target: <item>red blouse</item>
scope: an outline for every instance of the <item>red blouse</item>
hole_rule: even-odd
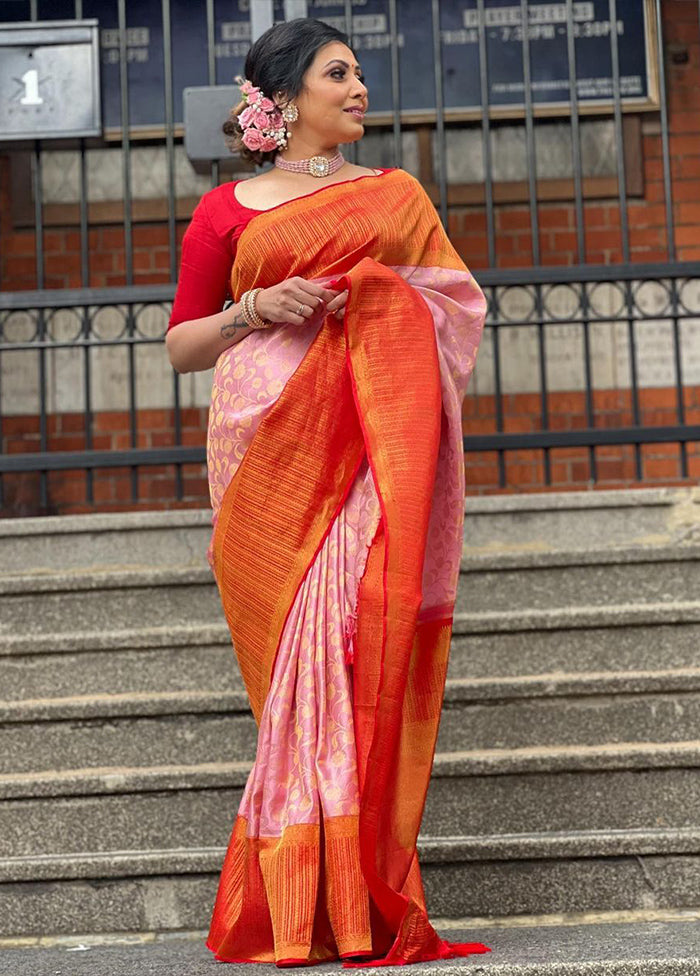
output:
[[[240,204],[235,196],[234,188],[241,180],[227,182],[205,193],[197,204],[183,238],[179,276],[168,329],[182,322],[215,314],[221,311],[230,294],[230,278],[238,239],[248,223],[255,215],[265,211],[251,209]],[[382,173],[388,172],[390,168],[381,168]]]

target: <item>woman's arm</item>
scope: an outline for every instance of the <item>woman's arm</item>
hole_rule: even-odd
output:
[[[206,370],[214,366],[219,356],[224,350],[238,342],[253,330],[245,324],[240,303],[236,303],[218,313],[184,322],[168,331],[165,341],[171,364],[180,373]]]

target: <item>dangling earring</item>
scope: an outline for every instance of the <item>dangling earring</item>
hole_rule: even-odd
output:
[[[289,124],[298,120],[299,114],[297,106],[293,103],[287,103],[281,111],[283,119]]]

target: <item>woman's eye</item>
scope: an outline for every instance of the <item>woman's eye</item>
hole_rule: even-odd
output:
[[[343,69],[333,69],[331,72],[331,77],[337,77],[342,78],[346,75]],[[357,76],[360,82],[363,84],[365,83],[365,75],[362,74]]]

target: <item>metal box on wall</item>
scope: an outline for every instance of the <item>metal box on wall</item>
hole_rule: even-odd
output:
[[[101,134],[98,20],[91,19],[79,21],[32,22],[0,25],[0,142],[38,138],[42,139],[97,136]]]

